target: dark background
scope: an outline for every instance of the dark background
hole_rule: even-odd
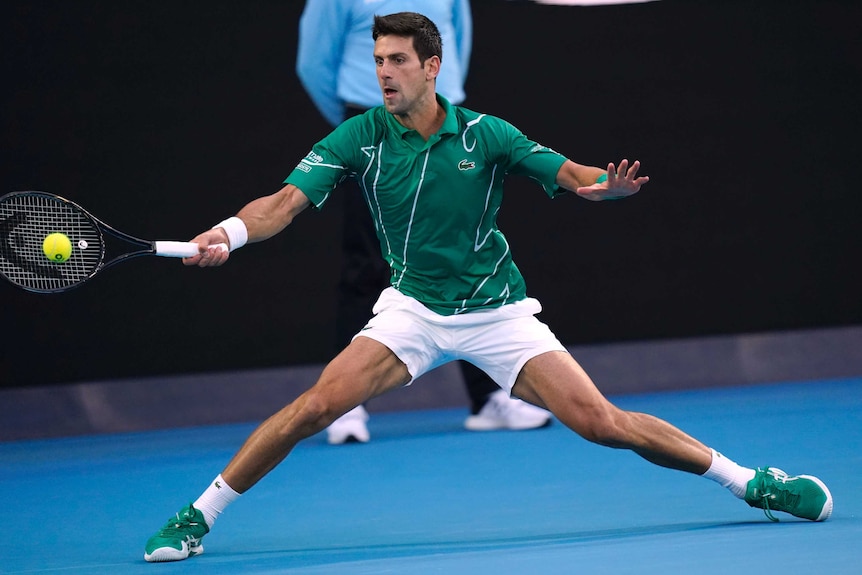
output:
[[[855,1],[659,2],[638,5],[579,8],[493,0],[474,0],[474,49],[465,106],[507,118],[530,136],[580,162],[601,165],[624,158],[640,159],[651,181],[639,195],[622,202],[590,203],[571,196],[549,201],[536,184],[512,178],[500,219],[532,294],[545,304],[542,316],[566,345],[862,324],[859,172],[862,80],[861,3]],[[2,192],[27,189],[47,190],[74,200],[119,229],[149,239],[187,239],[233,213],[252,198],[275,191],[294,165],[327,130],[293,72],[301,1],[34,1],[8,0],[0,5],[2,68]],[[307,212],[279,237],[238,251],[224,268],[202,270],[159,258],[144,258],[112,269],[71,293],[49,296],[31,294],[0,282],[0,385],[14,386],[315,363],[331,358],[341,207],[336,199],[320,212]]]

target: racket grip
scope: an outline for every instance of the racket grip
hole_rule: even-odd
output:
[[[154,241],[155,255],[165,257],[174,257],[179,258],[192,257],[199,254],[198,244],[191,242],[165,241]],[[228,251],[228,246],[223,243],[210,246],[210,249],[219,248]]]

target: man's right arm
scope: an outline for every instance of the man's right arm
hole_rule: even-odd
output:
[[[321,114],[332,126],[336,126],[343,121],[345,113],[344,105],[337,96],[337,77],[341,62],[348,18],[346,3],[339,0],[308,0],[301,16],[299,26],[299,38],[296,67],[297,74],[305,90]]]
[[[239,211],[237,215],[244,223],[248,232],[248,242],[258,242],[268,239],[280,232],[291,223],[296,216],[311,204],[309,199],[299,188],[292,184],[287,184],[276,193],[253,200]]]
[[[221,224],[196,236],[192,241],[199,244],[201,253],[191,258],[183,258],[184,265],[196,265],[202,267],[219,266],[228,260],[229,251],[208,248],[224,242],[233,250],[241,246],[231,244],[231,238],[238,235],[228,231],[226,227],[244,226],[248,242],[259,242],[274,236],[288,226],[298,214],[310,205],[309,199],[299,188],[292,184],[286,184],[282,189],[273,194],[255,199],[242,208],[234,218],[230,218]]]

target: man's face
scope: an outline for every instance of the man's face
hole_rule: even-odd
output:
[[[434,80],[439,70],[439,59],[435,56],[426,60],[424,67],[420,62],[418,56],[413,47],[412,39],[393,35],[378,36],[375,43],[374,54],[378,81],[383,94],[384,105],[388,111],[396,115],[407,115],[421,102],[434,97]]]

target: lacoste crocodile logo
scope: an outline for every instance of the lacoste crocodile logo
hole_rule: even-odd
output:
[[[472,169],[474,169],[476,166],[475,162],[469,161],[465,159],[464,159],[459,162],[458,167],[459,171],[466,171]]]

